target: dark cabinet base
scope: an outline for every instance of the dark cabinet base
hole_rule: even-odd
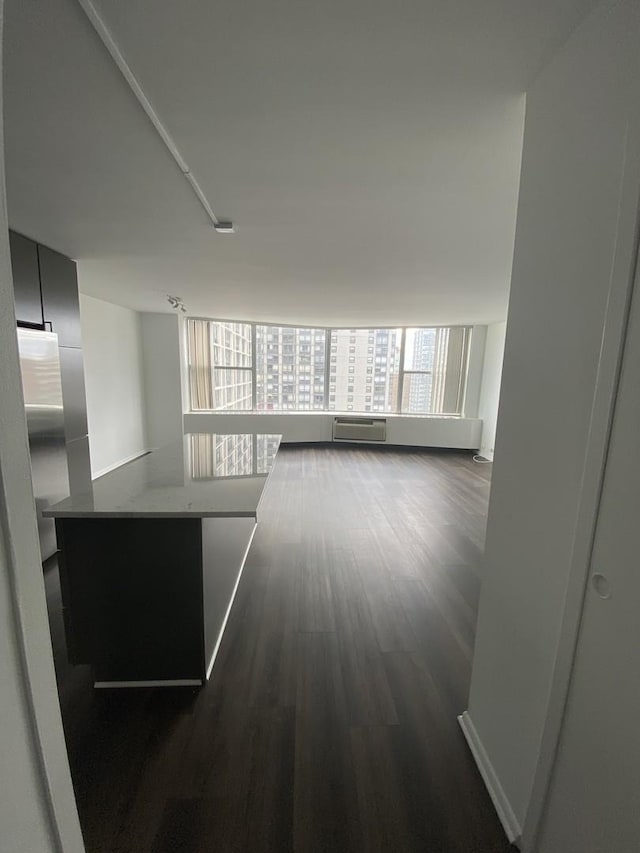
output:
[[[148,518],[58,518],[56,524],[60,554],[60,577],[70,662],[93,666],[96,687],[200,685],[205,681],[219,643],[255,525],[254,519]]]

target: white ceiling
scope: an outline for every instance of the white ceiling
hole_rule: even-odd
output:
[[[327,324],[491,322],[505,317],[513,242],[524,107],[523,94],[530,80],[592,6],[595,0],[240,0],[103,0],[97,5],[127,60],[218,215],[236,222],[236,235],[218,236],[75,0],[5,0],[5,144],[10,226],[79,260],[81,290],[139,310],[165,311],[167,292],[181,296],[192,314]]]

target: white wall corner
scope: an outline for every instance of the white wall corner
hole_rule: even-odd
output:
[[[458,717],[459,723],[497,813],[506,835],[510,843],[519,846],[522,830],[509,801],[475,727],[468,710]]]
[[[468,367],[463,409],[464,417],[471,418],[480,417],[479,411],[485,354],[485,349],[487,334],[487,325],[473,325],[468,360]]]
[[[92,473],[94,479],[144,451],[148,445],[144,393],[142,340],[140,315],[131,309],[80,293],[80,306],[89,439]]]
[[[160,447],[177,439],[183,434],[182,413],[183,407],[180,348],[181,344],[181,335],[178,315],[164,313],[142,313],[140,318],[142,331],[142,354],[148,447]]]
[[[483,422],[482,434],[479,449],[480,455],[493,462],[495,444],[505,344],[506,328],[506,322],[497,322],[489,325],[486,329],[486,338],[480,391],[478,407],[478,416]]]

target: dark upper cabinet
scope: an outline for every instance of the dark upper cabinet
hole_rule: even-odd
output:
[[[81,347],[81,340],[79,304],[76,263],[65,256],[46,247],[38,245],[38,252],[44,321],[51,324],[52,331],[58,335],[59,346]]]
[[[18,322],[41,326],[43,322],[43,317],[38,260],[38,248],[35,242],[17,233],[9,231],[11,261],[14,286],[16,318]]]

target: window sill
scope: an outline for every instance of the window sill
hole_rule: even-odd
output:
[[[288,411],[226,410],[201,410],[188,410],[185,414],[194,415],[210,415],[236,417],[249,416],[272,416],[279,417],[283,416],[298,417],[354,417],[377,418],[392,418],[435,419],[444,420],[442,419],[461,420],[467,416],[459,414],[427,414],[383,412],[330,411],[312,411]]]

